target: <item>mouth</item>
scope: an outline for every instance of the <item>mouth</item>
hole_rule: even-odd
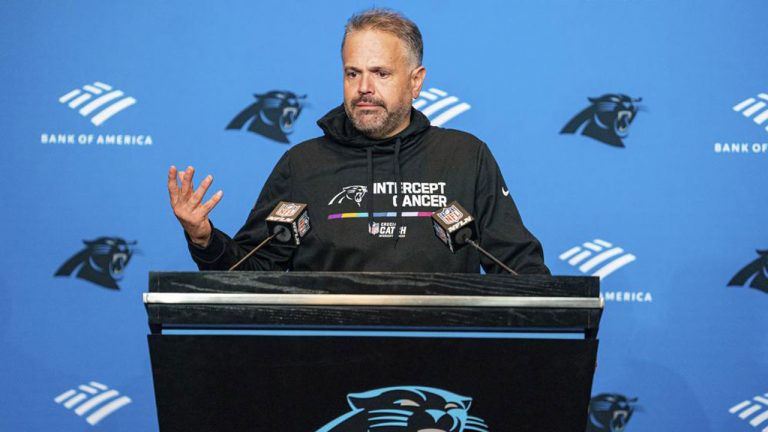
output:
[[[125,267],[125,265],[128,259],[128,255],[124,253],[117,253],[113,255],[112,260],[110,264],[110,273],[116,276],[121,275]]]
[[[616,411],[611,422],[611,426],[614,431],[618,432],[622,432],[625,427],[628,414],[626,411]]]
[[[617,113],[617,118],[615,124],[615,129],[617,133],[621,136],[627,136],[631,120],[633,115],[632,111],[626,110],[622,110]]]
[[[298,113],[298,109],[294,107],[285,107],[283,111],[282,115],[280,119],[280,127],[285,131],[292,129],[294,123],[296,119]]]
[[[367,109],[383,108],[383,103],[381,103],[374,101],[358,101],[354,103],[355,108]]]

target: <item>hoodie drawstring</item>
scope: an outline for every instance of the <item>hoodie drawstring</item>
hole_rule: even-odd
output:
[[[373,192],[374,182],[373,157],[373,151],[375,146],[371,146],[366,149],[368,180],[368,185],[367,185],[369,197],[367,206],[369,234],[375,235],[373,231],[374,217],[374,196]],[[394,170],[395,184],[394,193],[396,197],[399,193],[399,187],[402,181],[400,169],[400,161],[401,139],[397,138],[394,149]],[[398,211],[394,224],[393,235],[395,248],[400,237],[399,228],[402,224],[402,212]]]
[[[372,146],[366,149],[367,159],[368,183],[368,191],[369,196],[368,203],[368,230],[370,235],[374,235],[373,232],[373,223],[374,203],[373,184],[374,180],[373,167],[373,150]]]
[[[400,170],[400,161],[401,139],[398,137],[396,141],[394,152],[394,163],[395,185],[395,196],[399,195],[399,186],[402,182]],[[395,248],[400,237],[399,228],[402,224],[402,211],[398,211],[395,221],[394,230],[394,234]]]

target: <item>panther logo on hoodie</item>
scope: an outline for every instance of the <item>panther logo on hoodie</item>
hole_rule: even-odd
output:
[[[307,96],[298,96],[294,93],[287,91],[278,91],[274,90],[263,94],[254,94],[256,101],[240,112],[228,125],[226,129],[242,129],[246,122],[250,122],[248,130],[282,143],[289,143],[287,136],[293,132],[295,122],[298,118],[304,105],[303,101]]]
[[[337,194],[329,201],[328,205],[336,204],[340,204],[346,200],[352,200],[360,207],[363,198],[368,191],[366,186],[358,185],[352,185],[350,186],[345,186],[342,191]]]

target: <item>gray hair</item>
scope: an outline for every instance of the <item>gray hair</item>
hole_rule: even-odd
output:
[[[345,27],[345,31],[342,43],[342,52],[348,34],[354,31],[363,30],[377,30],[392,34],[397,37],[405,43],[411,57],[418,67],[422,64],[423,56],[423,45],[422,36],[420,31],[415,23],[400,13],[391,9],[373,8],[358,13],[349,18]]]

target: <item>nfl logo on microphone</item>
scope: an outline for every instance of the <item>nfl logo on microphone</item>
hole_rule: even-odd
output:
[[[294,215],[300,208],[300,206],[294,203],[289,203],[283,202],[278,208],[275,213],[276,216],[283,217],[290,217]]]
[[[438,217],[443,220],[446,224],[450,225],[456,223],[462,219],[465,215],[454,205],[445,208],[437,213]]]

